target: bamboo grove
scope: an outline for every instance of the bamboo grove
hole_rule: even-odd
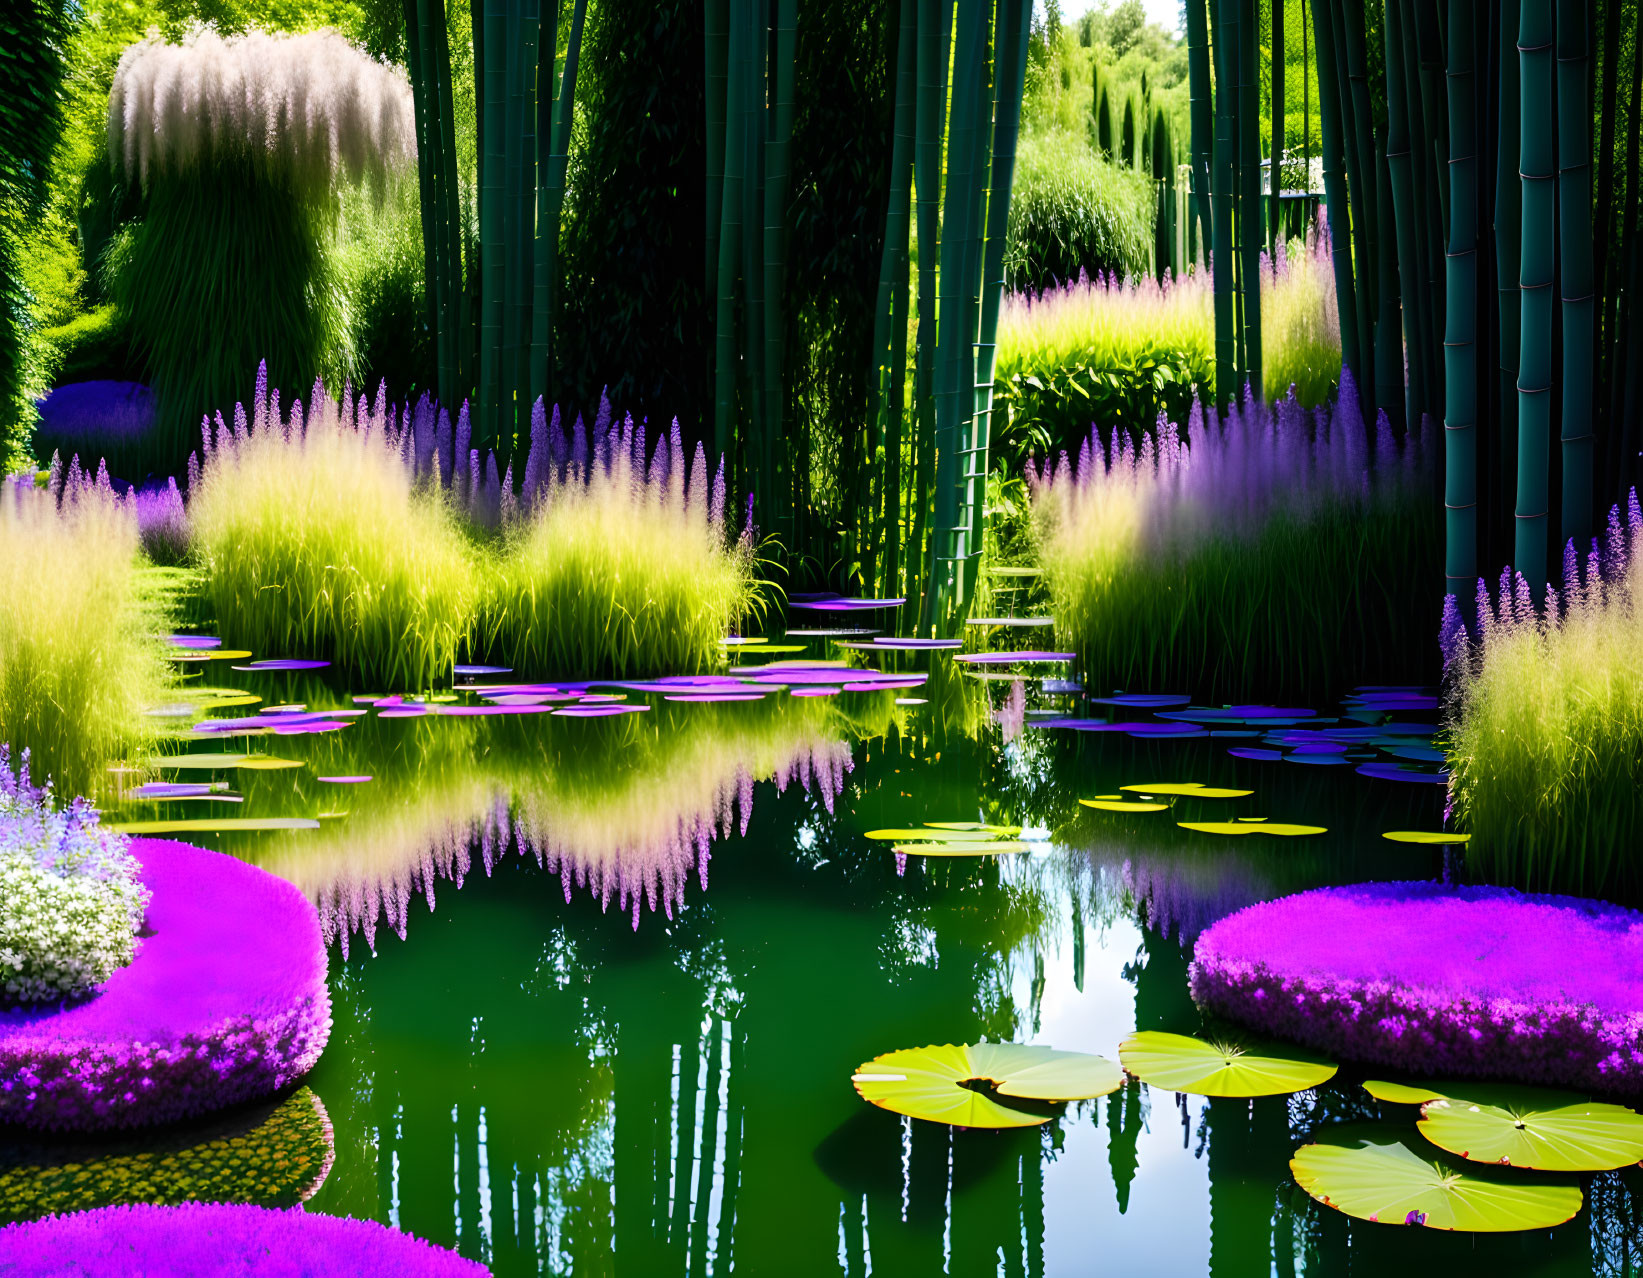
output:
[[[551,395],[555,296],[575,81],[588,0],[472,0],[472,21],[477,173],[477,235],[463,210],[463,175],[456,137],[456,85],[444,0],[405,0],[407,58],[416,116],[427,308],[438,363],[434,382],[440,401],[450,406],[473,396],[472,444],[507,461],[528,432],[531,404]]]
[[[1509,563],[1526,578],[1538,600],[1569,542],[1582,556],[1596,530],[1591,512],[1618,499],[1637,478],[1643,338],[1635,303],[1643,257],[1637,219],[1642,64],[1638,7],[1615,0],[1370,0],[1311,0],[1309,34],[1316,42],[1325,193],[1334,240],[1343,363],[1355,376],[1370,426],[1381,411],[1396,430],[1443,422],[1447,590],[1469,603],[1476,579]],[[1249,174],[1261,159],[1249,112],[1248,39],[1258,13],[1248,0],[1188,0],[1187,17],[1192,89],[1194,216],[1209,230],[1214,249],[1218,363],[1242,382],[1259,371],[1258,300],[1249,286],[1258,215]],[[1275,73],[1269,101],[1277,119],[1284,86]],[[1282,31],[1283,0],[1272,0],[1271,30]]]

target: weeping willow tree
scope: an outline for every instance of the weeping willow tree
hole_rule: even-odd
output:
[[[863,584],[883,595],[907,598],[904,625],[920,633],[947,633],[961,623],[976,584],[984,537],[995,340],[1003,283],[1003,253],[1027,56],[1030,0],[902,0],[899,15],[891,173],[872,362],[871,455],[879,461],[858,517],[856,559]]]
[[[564,205],[575,85],[588,0],[474,0],[471,16],[477,126],[477,240],[465,236],[462,206],[463,169],[456,138],[454,73],[445,0],[404,0],[408,66],[415,109],[428,319],[436,350],[436,384],[441,402],[454,405],[473,395],[472,447],[494,449],[505,464],[528,435],[531,405],[552,391],[560,221]]]

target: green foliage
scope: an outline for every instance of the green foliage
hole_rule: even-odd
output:
[[[1061,133],[1022,139],[1018,154],[1005,257],[1006,285],[1009,290],[1040,289],[1077,278],[1082,271],[1140,275],[1149,269],[1152,238],[1153,199],[1150,184],[1141,176],[1103,161],[1077,136]]]
[[[563,305],[558,321],[560,382],[555,388],[560,402],[593,407],[606,387],[612,399],[656,420],[693,415],[712,400],[708,372],[712,326],[705,288],[703,218],[696,212],[705,208],[703,63],[701,5],[687,0],[609,0],[590,12],[579,74],[577,111],[579,136],[573,146],[563,233]]]
[[[139,583],[140,552],[135,514],[108,494],[92,490],[59,505],[53,493],[0,485],[0,739],[31,750],[33,776],[53,778],[63,793],[87,793],[107,781],[107,764],[141,753],[156,734],[156,722],[142,713],[162,700],[169,680],[157,635],[163,619]]]
[[[48,1145],[10,1144],[0,1151],[0,1220],[23,1221],[118,1204],[204,1202],[247,1202],[268,1207],[291,1207],[308,1197],[323,1179],[335,1153],[327,1114],[314,1093],[303,1087],[281,1101],[202,1124],[105,1144]]]
[[[426,323],[423,245],[415,188],[405,182],[380,206],[358,191],[344,197],[343,233],[337,261],[341,287],[347,299],[356,387],[374,394],[385,381],[390,399],[407,403],[432,386],[435,356],[433,338]]]
[[[96,380],[132,380],[137,373],[125,331],[111,303],[78,313],[65,323],[41,330],[38,338],[48,354],[54,384]]]
[[[317,376],[337,384],[355,369],[347,302],[330,245],[329,208],[292,184],[247,162],[233,163],[224,158],[207,171],[193,170],[154,184],[141,219],[127,226],[111,260],[113,295],[119,323],[126,328],[158,399],[150,469],[178,471],[198,441],[201,416],[228,410],[247,393],[250,374],[266,359],[273,383],[306,386]]]

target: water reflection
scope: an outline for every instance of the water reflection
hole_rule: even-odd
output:
[[[1218,742],[1059,741],[1028,726],[1006,745],[964,687],[932,688],[945,714],[847,723],[824,701],[681,707],[601,721],[423,719],[297,740],[315,775],[370,773],[377,781],[350,790],[268,773],[246,783],[246,804],[274,805],[276,786],[327,812],[320,829],[229,842],[331,903],[336,1030],[312,1084],[334,1121],[337,1163],[312,1207],[387,1221],[487,1262],[498,1275],[1077,1275],[1105,1272],[1175,1275],[1636,1274],[1640,1263],[1635,1172],[1593,1178],[1588,1209],[1567,1226],[1535,1237],[1459,1238],[1347,1221],[1293,1188],[1287,1158],[1319,1126],[1379,1114],[1353,1076],[1288,1101],[1185,1101],[1134,1082],[1037,1130],[960,1133],[864,1106],[847,1081],[855,1064],[895,1047],[987,1037],[1111,1054],[1131,1029],[1201,1030],[1186,984],[1192,940],[1206,924],[1243,904],[1323,882],[1440,873],[1436,850],[1386,843],[1381,830],[1428,827],[1438,796],[1351,773],[1231,761]],[[1153,778],[1240,784],[1257,795],[1228,810],[1329,826],[1317,840],[1228,842],[1077,805],[1077,799]],[[896,859],[863,830],[973,818],[1052,832],[1046,853],[986,860]],[[402,933],[343,953],[341,938],[380,915]],[[438,909],[405,928],[411,897],[438,889]],[[629,927],[636,904],[656,915]]]

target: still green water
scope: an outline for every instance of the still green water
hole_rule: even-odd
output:
[[[1019,726],[1021,706],[1068,705],[1040,685],[957,678],[935,657],[937,678],[904,706],[889,692],[690,705],[629,693],[650,711],[601,719],[363,715],[338,732],[174,744],[170,750],[253,752],[299,761],[300,768],[167,774],[229,782],[224,799],[112,803],[106,820],[307,818],[318,828],[175,835],[244,856],[298,883],[319,905],[330,932],[335,1028],[310,1085],[334,1125],[335,1161],[308,1209],[383,1220],[487,1263],[497,1275],[1047,1275],[1632,1275],[1643,1262],[1633,1173],[1589,1177],[1582,1214],[1553,1232],[1475,1238],[1355,1222],[1314,1203],[1291,1182],[1286,1160],[1322,1124],[1383,1114],[1348,1070],[1318,1091],[1254,1102],[1175,1097],[1135,1083],[1032,1130],[958,1131],[881,1112],[856,1097],[849,1076],[860,1063],[893,1048],[988,1038],[1115,1055],[1132,1029],[1202,1030],[1186,986],[1193,937],[1240,906],[1318,884],[1445,873],[1442,849],[1390,844],[1383,830],[1438,828],[1443,789],[1364,778],[1351,769],[1230,758],[1226,739],[1145,741]],[[1023,826],[1033,852],[996,858],[900,858],[865,831],[964,819]],[[319,677],[228,673],[212,662],[197,679],[263,698],[209,713],[244,716],[280,704],[353,707],[352,690]],[[1126,784],[1169,779],[1250,788],[1249,799],[1181,801],[1169,814],[1099,814],[1076,803]],[[1329,827],[1314,839],[1220,839],[1181,830],[1174,821],[1260,815]]]

